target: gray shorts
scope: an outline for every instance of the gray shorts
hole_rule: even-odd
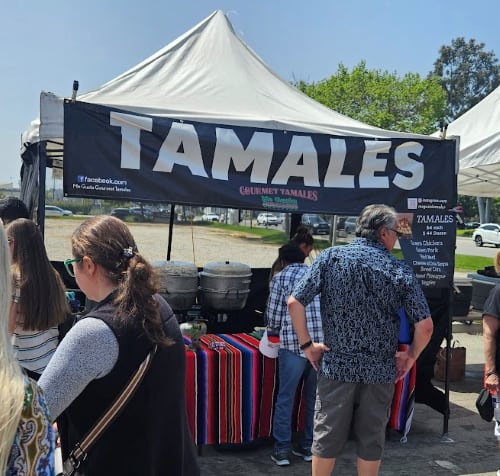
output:
[[[318,384],[315,408],[314,427],[314,441],[311,449],[313,454],[323,458],[336,458],[341,452],[348,438],[352,427],[357,446],[357,456],[367,461],[376,461],[381,459],[384,447],[386,427],[390,416],[392,400],[394,391],[394,384],[379,384],[345,383],[318,376]]]

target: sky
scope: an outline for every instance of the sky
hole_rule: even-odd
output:
[[[40,91],[49,91],[61,96],[70,97],[74,79],[79,81],[80,93],[89,91],[107,82],[154,53],[217,10],[224,11],[241,39],[266,62],[268,66],[285,80],[319,81],[334,75],[340,63],[351,68],[363,60],[368,68],[404,74],[411,72],[425,76],[432,68],[442,45],[450,45],[452,40],[460,36],[484,43],[486,51],[493,51],[500,59],[500,2],[496,0],[420,0],[416,2],[395,0],[236,0],[86,0],[82,2],[70,2],[66,0],[16,0],[3,9],[0,19],[0,182],[19,184],[21,134],[38,115]]]

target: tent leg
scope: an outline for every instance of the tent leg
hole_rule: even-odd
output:
[[[171,204],[170,208],[169,227],[168,243],[167,254],[167,261],[170,261],[171,255],[173,232],[174,216],[175,204]]]
[[[453,284],[452,282],[448,290],[448,313],[447,320],[446,337],[445,335],[446,343],[445,375],[445,411],[443,421],[443,433],[442,438],[447,438],[448,432],[448,428],[450,411],[449,390],[450,392],[449,378],[450,354],[452,334],[452,292]]]
[[[37,216],[37,221],[40,232],[44,236],[45,208],[45,193],[46,171],[47,162],[46,151],[46,141],[39,142],[39,160],[38,183],[38,193]]]

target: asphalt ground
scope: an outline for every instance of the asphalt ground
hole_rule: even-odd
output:
[[[452,327],[453,339],[466,348],[466,364],[465,379],[450,383],[450,418],[445,432],[443,416],[426,405],[416,404],[410,432],[405,443],[400,441],[401,435],[396,432],[389,432],[380,472],[380,476],[428,476],[455,475],[470,476],[474,475],[495,476],[500,466],[500,451],[493,433],[493,423],[484,422],[479,416],[475,407],[475,401],[482,384],[483,354],[481,321],[474,321],[472,325],[454,323]],[[274,442],[270,439],[246,445],[214,446],[201,446],[199,460],[203,475],[210,476],[241,475],[282,475],[292,476],[311,474],[311,465],[296,457],[292,457],[291,464],[286,467],[278,467],[270,459]],[[354,441],[349,441],[343,454],[338,458],[333,475],[351,476],[357,474],[355,464],[356,457]],[[444,390],[444,382],[434,381],[435,385]]]

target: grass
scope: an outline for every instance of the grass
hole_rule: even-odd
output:
[[[251,227],[236,225],[228,225],[213,222],[209,226],[235,232],[241,232],[242,236],[249,235],[260,238],[263,243],[269,244],[273,244],[280,246],[288,241],[288,235],[284,232],[270,228]],[[455,254],[455,271],[462,272],[475,272],[479,269],[492,265],[492,259],[487,257],[474,256]],[[320,251],[330,246],[329,240],[315,240],[315,250]],[[394,254],[401,259],[403,258],[401,250],[395,250]],[[463,231],[472,233],[472,230],[459,230],[459,232]],[[345,244],[347,242],[337,241],[339,245]]]
[[[475,272],[479,269],[483,269],[487,266],[492,266],[492,259],[487,257],[483,257],[464,255],[455,255],[455,271],[471,272]]]
[[[242,237],[248,235],[260,238],[263,243],[280,245],[286,243],[288,240],[288,235],[284,232],[272,228],[250,227],[238,225],[228,225],[216,222],[213,222],[206,225],[212,228],[217,228],[230,231],[236,234],[241,233]]]

